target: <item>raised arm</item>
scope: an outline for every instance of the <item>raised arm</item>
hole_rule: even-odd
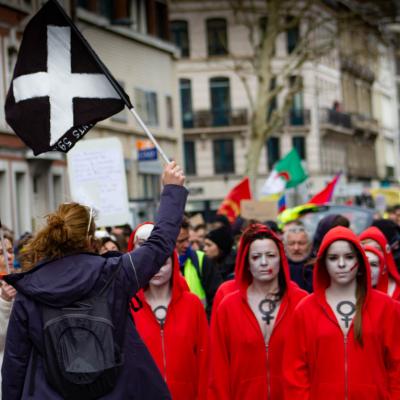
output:
[[[186,202],[188,192],[183,186],[185,178],[181,168],[172,162],[165,167],[163,175],[163,182],[164,188],[161,196],[159,208],[155,222],[155,226],[148,240],[139,248],[122,256],[123,265],[128,281],[133,283],[131,284],[129,290],[131,296],[135,294],[139,288],[146,286],[151,278],[157,273],[168,257],[172,254],[180,228]]]

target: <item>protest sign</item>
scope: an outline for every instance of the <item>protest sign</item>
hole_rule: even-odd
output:
[[[69,177],[72,200],[76,201],[95,208],[98,214],[96,222],[97,226],[110,226],[121,225],[129,222],[128,197],[122,146],[119,140],[115,138],[104,138],[80,141],[67,155]]]
[[[241,216],[246,219],[252,219],[260,221],[271,220],[276,220],[278,214],[277,205],[276,201],[266,201],[246,200],[242,200],[240,204],[241,210]]]

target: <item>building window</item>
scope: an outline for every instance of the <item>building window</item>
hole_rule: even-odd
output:
[[[213,126],[225,126],[229,124],[230,108],[230,84],[228,78],[220,77],[210,79],[211,104],[211,108],[213,119]]]
[[[287,23],[289,24],[293,24],[295,25],[290,27],[287,31],[287,53],[290,54],[293,52],[297,45],[299,41],[300,35],[300,29],[299,24],[294,24],[294,18],[293,17],[289,17],[288,19],[287,17]]]
[[[166,105],[167,123],[167,127],[169,128],[173,128],[174,125],[173,120],[173,108],[172,97],[168,95],[166,97]]]
[[[186,141],[185,139],[184,144],[184,149],[185,169],[185,173],[188,175],[196,175],[196,159],[195,146],[195,142],[193,141]]]
[[[395,176],[395,170],[393,166],[386,166],[386,178],[389,179],[393,179]]]
[[[160,195],[160,178],[158,175],[148,174],[141,174],[143,181],[143,195],[145,199],[159,199]]]
[[[56,210],[58,206],[62,203],[63,197],[62,176],[60,175],[54,175],[56,174],[52,175],[53,185],[53,210]]]
[[[266,144],[267,156],[268,170],[272,170],[274,165],[280,158],[280,145],[279,138],[275,137],[270,137],[269,139],[268,137]]]
[[[92,0],[78,0],[77,3],[78,7],[81,7],[90,11],[95,11],[96,9],[96,2]]]
[[[193,117],[192,102],[191,85],[191,81],[187,79],[180,79],[180,88],[181,106],[182,124],[183,128],[193,128]]]
[[[146,8],[143,0],[132,0],[128,3],[129,9],[129,14],[132,19],[132,29],[137,32],[146,33],[147,31]]]
[[[213,141],[214,170],[215,174],[228,173],[235,173],[234,158],[234,144],[232,139],[218,139]]]
[[[305,122],[303,104],[303,94],[301,90],[294,95],[290,112],[290,125],[295,126],[300,126],[304,125]],[[296,76],[291,76],[289,80],[289,82],[290,88],[294,86],[296,80]]]
[[[400,57],[398,54],[395,59],[396,63],[396,75],[400,75]]]
[[[141,90],[143,89],[136,88],[135,91],[136,106],[138,113],[146,124],[153,126],[158,126],[158,116],[157,95],[155,92],[147,91]]]
[[[215,19],[208,19],[206,23],[207,27],[208,56],[223,55],[228,54],[227,35],[227,27],[226,20],[221,18],[217,18]]]
[[[156,19],[155,23],[156,35],[157,37],[166,40],[170,39],[169,38],[168,13],[168,8],[167,4],[165,0],[156,0],[155,3],[155,13]]]
[[[259,26],[261,39],[263,38],[267,31],[268,25],[268,17],[266,16],[264,16],[259,19]]]
[[[173,43],[181,50],[181,57],[189,57],[190,53],[189,41],[188,30],[188,25],[187,21],[179,20],[176,21],[172,21],[170,25],[171,38]]]
[[[266,39],[265,36],[267,32],[268,26],[268,17],[264,16],[259,19],[259,23],[260,39],[259,45],[262,46],[264,40]],[[275,49],[275,44],[274,42],[272,53],[272,55],[275,55],[276,47]]]
[[[277,96],[274,96],[271,100],[268,107],[267,116],[267,122],[269,122],[273,111],[277,109]],[[272,77],[270,81],[270,91],[274,90],[276,87],[276,77]]]
[[[20,235],[27,230],[29,224],[27,212],[27,206],[29,203],[27,187],[27,174],[24,172],[15,172],[15,192],[16,204],[15,202],[16,210],[16,222],[15,227],[18,235]]]
[[[299,154],[301,160],[305,160],[306,159],[306,155],[305,138],[302,136],[294,136],[292,139],[292,147],[296,149],[298,154]]]
[[[99,14],[105,17],[110,20],[113,19],[114,16],[113,3],[111,0],[99,0],[98,3],[98,10]]]

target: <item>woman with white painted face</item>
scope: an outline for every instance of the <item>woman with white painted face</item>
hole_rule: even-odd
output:
[[[380,279],[383,276],[384,272],[385,263],[383,254],[375,247],[368,245],[364,245],[363,247],[367,257],[369,263],[371,275],[371,285],[374,289],[378,286]]]
[[[282,370],[282,351],[293,311],[299,301],[308,294],[290,280],[288,263],[281,240],[268,228],[260,224],[250,225],[243,234],[239,245],[235,277],[238,290],[225,296],[215,311],[211,328],[211,368],[208,400],[238,400],[269,399],[278,400],[283,399]]]
[[[207,390],[208,368],[209,335],[207,319],[204,307],[196,295],[190,293],[186,281],[180,273],[178,257],[176,251],[167,261],[144,289],[139,292],[137,296],[143,307],[132,313],[137,329],[158,367],[170,391],[173,400],[205,400]]]
[[[397,270],[396,263],[393,256],[390,245],[388,243],[384,234],[375,226],[371,226],[359,235],[359,239],[363,246],[368,245],[376,248],[383,254],[385,263],[383,270],[376,289],[385,293],[395,300],[400,301],[400,275]]]
[[[284,354],[285,399],[308,400],[335,400],[340,399],[357,400],[400,399],[400,350],[398,340],[395,334],[399,322],[398,309],[395,302],[386,295],[371,288],[370,265],[358,239],[352,231],[344,227],[336,227],[329,231],[322,242],[314,269],[314,293],[302,302],[295,311]]]

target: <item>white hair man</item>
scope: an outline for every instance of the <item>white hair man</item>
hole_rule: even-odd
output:
[[[289,262],[291,279],[297,283],[302,289],[312,292],[312,266],[309,262],[309,258],[311,253],[312,245],[308,232],[303,225],[298,224],[288,228],[285,232],[283,239],[286,253]]]

